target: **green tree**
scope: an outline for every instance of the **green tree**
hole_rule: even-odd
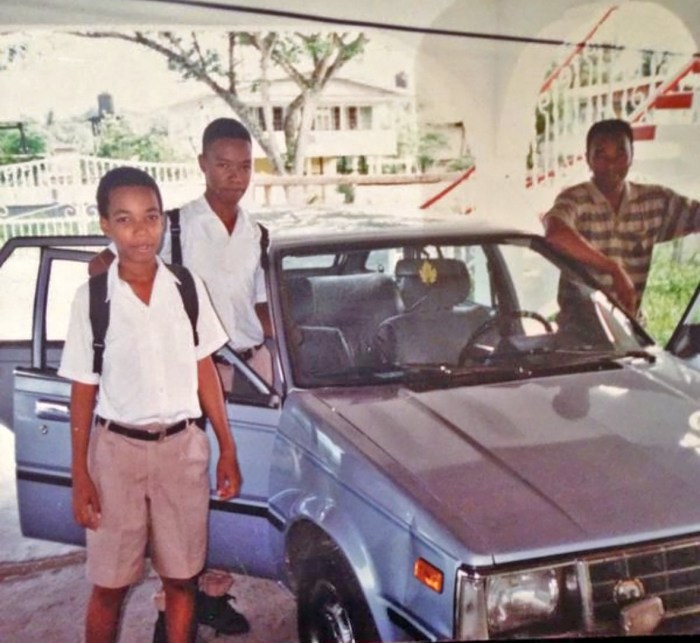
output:
[[[17,163],[15,162],[30,160],[40,156],[46,151],[46,141],[44,137],[41,133],[30,127],[24,130],[24,135],[23,137],[19,129],[6,129],[0,130],[0,164]]]
[[[97,156],[126,160],[135,159],[142,161],[161,162],[178,160],[169,143],[165,129],[152,126],[149,131],[142,134],[136,134],[128,122],[120,117],[109,116],[102,120],[99,133],[95,152]]]
[[[274,171],[279,174],[302,174],[308,141],[319,97],[329,81],[349,61],[362,53],[368,40],[363,33],[341,33],[333,32],[309,34],[248,31],[244,32],[221,32],[216,35],[194,32],[144,32],[93,31],[76,34],[85,37],[125,40],[147,48],[165,57],[170,68],[186,79],[194,79],[202,83],[231,108],[246,126],[264,151]],[[281,72],[295,83],[298,93],[285,108],[283,126],[286,150],[282,152],[275,141],[273,126],[273,106],[270,94],[270,88],[273,72]],[[258,63],[253,88],[259,97],[254,102],[243,95],[242,90],[252,79],[240,72],[252,52],[257,53]],[[255,107],[262,104],[262,124]]]
[[[417,161],[421,172],[425,172],[436,163],[436,153],[447,145],[447,141],[445,135],[439,132],[431,131],[427,131],[422,134],[419,139],[417,155]]]

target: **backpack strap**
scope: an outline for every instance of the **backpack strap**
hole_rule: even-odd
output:
[[[166,264],[167,268],[175,275],[179,282],[177,285],[187,315],[190,321],[193,333],[194,345],[198,347],[199,341],[197,330],[197,325],[199,308],[196,288],[194,280],[189,270],[181,265]]]
[[[180,211],[178,207],[174,209],[168,210],[165,213],[169,221],[169,226],[171,241],[171,265],[182,265],[182,250],[180,234],[181,233],[180,220]]]
[[[261,233],[260,238],[260,262],[261,266],[266,273],[269,267],[268,246],[269,248],[269,231],[267,227],[259,223],[258,224]]]
[[[102,369],[103,357],[105,346],[105,337],[109,323],[110,313],[110,305],[106,298],[107,294],[107,272],[104,272],[89,279],[89,313],[92,330],[93,340],[93,372],[101,375]]]

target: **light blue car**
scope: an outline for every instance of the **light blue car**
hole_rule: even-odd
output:
[[[690,306],[672,342],[683,360],[658,345],[584,274],[552,250],[540,236],[468,224],[389,226],[368,231],[273,237],[268,278],[269,299],[274,326],[274,386],[268,387],[226,347],[218,355],[244,479],[241,496],[229,502],[211,498],[209,564],[286,582],[297,595],[299,638],[305,642],[394,641],[700,632],[700,309]],[[22,529],[25,536],[81,544],[85,535],[71,517],[69,382],[56,375],[72,292],[87,275],[85,263],[105,240],[98,237],[12,239],[0,252],[0,292],[11,292],[17,335],[0,343],[1,420],[16,432],[17,480]]]

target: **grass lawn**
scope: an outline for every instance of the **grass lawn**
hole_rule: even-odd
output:
[[[672,242],[656,245],[649,278],[642,302],[642,309],[646,317],[646,328],[659,344],[665,345],[679,321],[689,302],[700,280],[700,253],[696,253],[680,261],[674,260]]]

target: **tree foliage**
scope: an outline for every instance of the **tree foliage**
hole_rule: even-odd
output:
[[[135,133],[127,121],[117,117],[110,116],[102,120],[96,143],[96,155],[107,158],[156,162],[164,162],[176,160],[176,157],[168,141],[167,134],[162,128],[153,127],[148,131],[142,134]]]
[[[417,160],[420,170],[424,173],[435,164],[437,155],[441,149],[445,148],[447,144],[447,139],[443,133],[431,130],[422,133],[419,140],[418,147]]]
[[[309,136],[318,99],[328,82],[346,63],[362,53],[368,40],[363,33],[347,33],[329,32],[310,34],[254,31],[209,33],[164,31],[145,32],[92,31],[78,34],[85,37],[125,40],[154,51],[165,57],[170,68],[186,79],[193,79],[205,85],[235,112],[261,146],[275,172],[301,174]],[[272,81],[281,75],[294,81],[298,94],[285,106],[283,126],[286,150],[280,150],[273,135],[273,107],[270,90]],[[243,72],[252,52],[257,56],[257,66],[253,75]],[[257,109],[260,105],[263,113],[262,125]],[[253,96],[248,92],[249,87],[253,89]]]
[[[17,163],[15,162],[30,160],[40,156],[45,152],[46,146],[46,139],[41,133],[31,128],[24,130],[24,138],[18,129],[6,129],[0,130],[0,164]]]

